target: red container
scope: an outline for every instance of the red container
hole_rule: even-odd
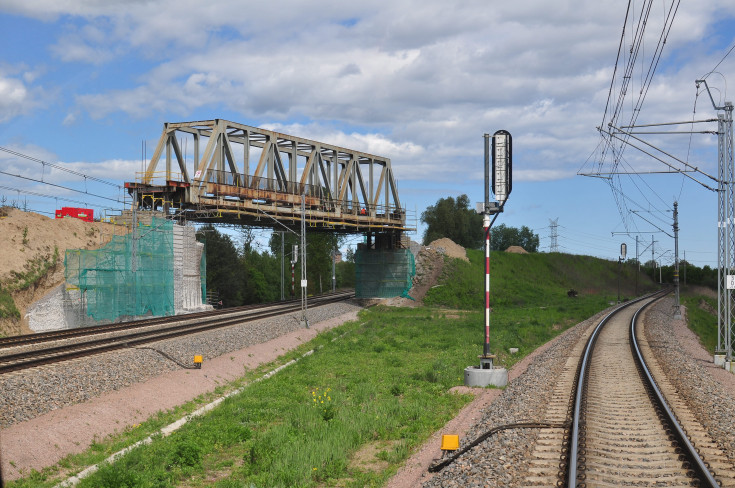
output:
[[[93,209],[82,208],[68,207],[63,207],[59,210],[56,210],[55,215],[57,219],[60,218],[70,217],[77,218],[84,221],[89,222],[93,222]]]

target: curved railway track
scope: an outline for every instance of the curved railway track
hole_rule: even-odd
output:
[[[101,326],[51,332],[26,336],[17,336],[6,338],[0,344],[0,374],[16,371],[130,347],[240,324],[251,321],[302,310],[300,299],[285,302],[233,308],[222,310],[159,318]],[[352,291],[317,296],[309,300],[309,307],[315,307],[349,299],[355,297]]]
[[[524,486],[608,487],[619,486],[654,487],[667,486],[735,487],[735,470],[702,428],[660,370],[642,331],[638,330],[637,324],[646,307],[663,295],[655,295],[622,305],[603,318],[589,334],[587,342],[581,341],[571,354],[563,375],[557,383],[544,420],[552,422],[567,421],[570,426],[565,432],[545,431],[540,433],[531,455],[531,462]]]

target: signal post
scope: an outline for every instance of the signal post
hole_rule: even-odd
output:
[[[498,130],[492,137],[492,180],[493,192],[497,201],[490,202],[490,135],[485,133],[485,201],[478,205],[477,211],[483,215],[483,228],[485,239],[485,312],[483,353],[479,356],[480,366],[469,366],[465,369],[464,380],[465,386],[506,386],[508,381],[508,373],[506,369],[495,365],[494,362],[497,356],[490,352],[490,300],[489,296],[490,276],[490,230],[496,218],[502,211],[506,200],[512,188],[512,139],[510,133],[504,130]]]

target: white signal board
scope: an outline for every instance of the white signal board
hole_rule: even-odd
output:
[[[511,190],[511,135],[506,131],[497,131],[493,136],[493,192],[496,200],[502,204],[506,201]]]

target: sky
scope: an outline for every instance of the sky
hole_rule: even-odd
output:
[[[650,259],[652,238],[656,260],[668,265],[674,260],[673,201],[679,204],[680,256],[698,265],[717,265],[717,200],[712,177],[717,175],[717,135],[686,132],[716,130],[716,122],[652,128],[681,133],[638,136],[703,172],[659,174],[670,167],[628,144],[608,145],[597,126],[708,120],[718,117],[706,91],[694,81],[705,77],[717,105],[732,98],[727,89],[735,70],[735,53],[727,55],[735,42],[735,3],[723,0],[705,2],[581,1],[466,1],[449,3],[430,0],[271,2],[164,0],[0,0],[0,199],[48,214],[60,206],[91,206],[104,215],[105,208],[120,208],[125,195],[120,186],[141,170],[144,144],[150,157],[165,122],[223,119],[390,157],[401,200],[417,230],[414,241],[422,238],[421,213],[440,198],[467,194],[472,202],[483,201],[483,134],[507,129],[513,136],[513,189],[495,225],[527,226],[540,235],[542,252],[552,245],[550,222],[556,219],[558,251],[617,259],[621,243],[627,243],[628,258],[635,257],[636,235],[643,261]],[[579,174],[654,172],[646,175],[617,174],[607,179]]]

